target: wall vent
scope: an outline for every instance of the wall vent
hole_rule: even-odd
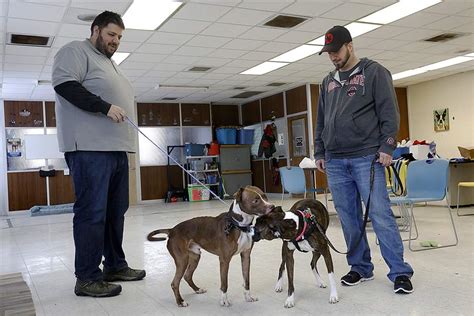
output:
[[[187,71],[194,72],[206,72],[213,68],[212,67],[200,66],[196,66],[194,67],[193,67],[187,70]]]
[[[278,15],[270,20],[263,24],[265,26],[281,28],[285,28],[287,29],[295,27],[295,26],[300,24],[308,19],[307,17],[296,16],[284,15]]]
[[[446,42],[460,37],[466,35],[462,33],[443,33],[430,38],[424,40],[424,41],[431,42]]]
[[[165,97],[160,100],[167,101],[173,101],[179,99],[176,97]]]
[[[241,99],[247,98],[263,93],[263,91],[245,91],[247,92],[243,92],[232,97],[230,98],[243,98]]]
[[[288,83],[280,82],[274,82],[269,84],[266,86],[279,87],[277,86],[282,86]]]
[[[243,90],[247,88],[248,87],[242,86],[237,86],[232,89],[239,90]]]
[[[46,47],[50,47],[54,38],[55,37],[50,37],[34,35],[24,34],[18,34],[8,33],[8,44],[16,45],[33,46]]]

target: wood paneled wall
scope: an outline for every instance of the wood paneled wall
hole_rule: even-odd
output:
[[[255,101],[248,103],[242,105],[242,125],[246,126],[251,125],[258,123],[262,121],[260,110],[260,100],[255,100]]]
[[[137,118],[139,126],[180,126],[179,104],[167,103],[137,103]]]
[[[238,105],[211,105],[212,120],[212,124],[214,127],[227,126],[236,126],[240,124],[239,119],[239,110]]]
[[[182,124],[184,126],[211,126],[210,115],[210,104],[181,104],[181,108]]]
[[[395,88],[396,95],[399,108],[400,116],[400,125],[399,132],[397,136],[397,141],[400,141],[409,137],[409,129],[408,114],[407,89],[405,88]]]
[[[55,102],[45,102],[46,110],[45,108],[46,116],[46,126],[49,127],[56,127],[55,105]]]
[[[261,105],[262,121],[272,120],[272,117],[276,118],[280,118],[284,116],[284,106],[283,93],[277,93],[279,94],[272,95],[272,96],[261,99]]]
[[[306,85],[305,85],[286,91],[286,100],[287,114],[293,114],[301,112],[307,111],[307,102],[306,89]]]

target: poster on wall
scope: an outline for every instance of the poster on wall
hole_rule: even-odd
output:
[[[449,112],[448,108],[444,108],[444,109],[435,110],[433,111],[434,125],[434,131],[437,132],[444,131],[448,131],[449,129]]]
[[[7,156],[10,157],[21,157],[21,139],[19,138],[10,138],[8,139],[7,140]]]

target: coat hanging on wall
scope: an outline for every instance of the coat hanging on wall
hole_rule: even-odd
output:
[[[276,152],[275,141],[276,143],[277,131],[276,124],[272,123],[271,124],[267,124],[267,126],[265,127],[259,147],[258,154],[258,158],[265,154],[265,158],[269,158]]]

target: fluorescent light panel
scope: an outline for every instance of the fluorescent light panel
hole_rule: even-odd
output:
[[[155,30],[175,12],[182,4],[182,2],[167,0],[134,0],[133,2],[123,16],[123,20],[126,28],[128,29],[151,30]]]
[[[267,73],[285,66],[289,64],[288,63],[274,62],[268,61],[270,62],[264,62],[260,64],[241,73],[239,74],[250,75],[262,75]]]
[[[474,52],[472,53],[470,53],[463,56],[467,57],[474,57]]]
[[[421,67],[410,70],[405,71],[392,75],[392,80],[397,80],[416,75],[430,71],[439,69],[447,67],[461,63],[469,61],[474,60],[474,52],[473,54],[469,54],[452,58],[446,60],[431,64]],[[473,55],[473,57],[469,57],[468,55]]]
[[[124,61],[130,54],[131,53],[119,52],[115,52],[112,57],[111,59],[118,65]]]
[[[363,18],[357,21],[369,23],[387,24],[395,21],[420,11],[439,3],[443,0],[401,0],[396,3],[378,11]]]
[[[306,45],[302,45],[298,47],[278,56],[270,60],[270,61],[277,62],[294,62],[314,54],[318,53],[322,48],[322,46]]]

